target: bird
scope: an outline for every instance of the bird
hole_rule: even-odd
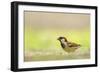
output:
[[[79,48],[82,46],[80,44],[72,43],[74,42],[69,42],[66,37],[60,37],[56,40],[59,40],[61,45],[61,46],[65,52],[69,53],[74,52]]]

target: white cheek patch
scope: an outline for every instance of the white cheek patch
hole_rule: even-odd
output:
[[[65,39],[61,39],[61,42],[65,42]]]
[[[61,41],[63,44],[67,46],[67,41],[66,43],[65,39],[61,39]]]

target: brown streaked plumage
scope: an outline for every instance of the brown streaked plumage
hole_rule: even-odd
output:
[[[62,47],[65,51],[69,53],[72,52],[73,52],[81,46],[80,44],[75,44],[77,43],[70,42],[64,37],[59,37],[58,39],[60,42]]]

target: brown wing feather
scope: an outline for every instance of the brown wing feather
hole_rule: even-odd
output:
[[[77,44],[72,42],[68,42],[68,46],[71,47],[76,47],[81,45],[79,44]]]

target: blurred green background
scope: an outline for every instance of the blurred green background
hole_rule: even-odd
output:
[[[25,11],[24,14],[25,20],[24,20],[25,25],[24,36],[24,46],[25,50],[24,55],[24,61],[39,61],[56,60],[65,60],[82,59],[89,59],[90,57],[90,15],[88,14],[65,13],[61,13],[45,12],[35,12]],[[69,54],[63,50],[61,46],[59,41],[56,39],[61,36],[63,36],[67,38],[68,40],[69,41],[77,43],[82,45],[78,50],[74,52]]]

